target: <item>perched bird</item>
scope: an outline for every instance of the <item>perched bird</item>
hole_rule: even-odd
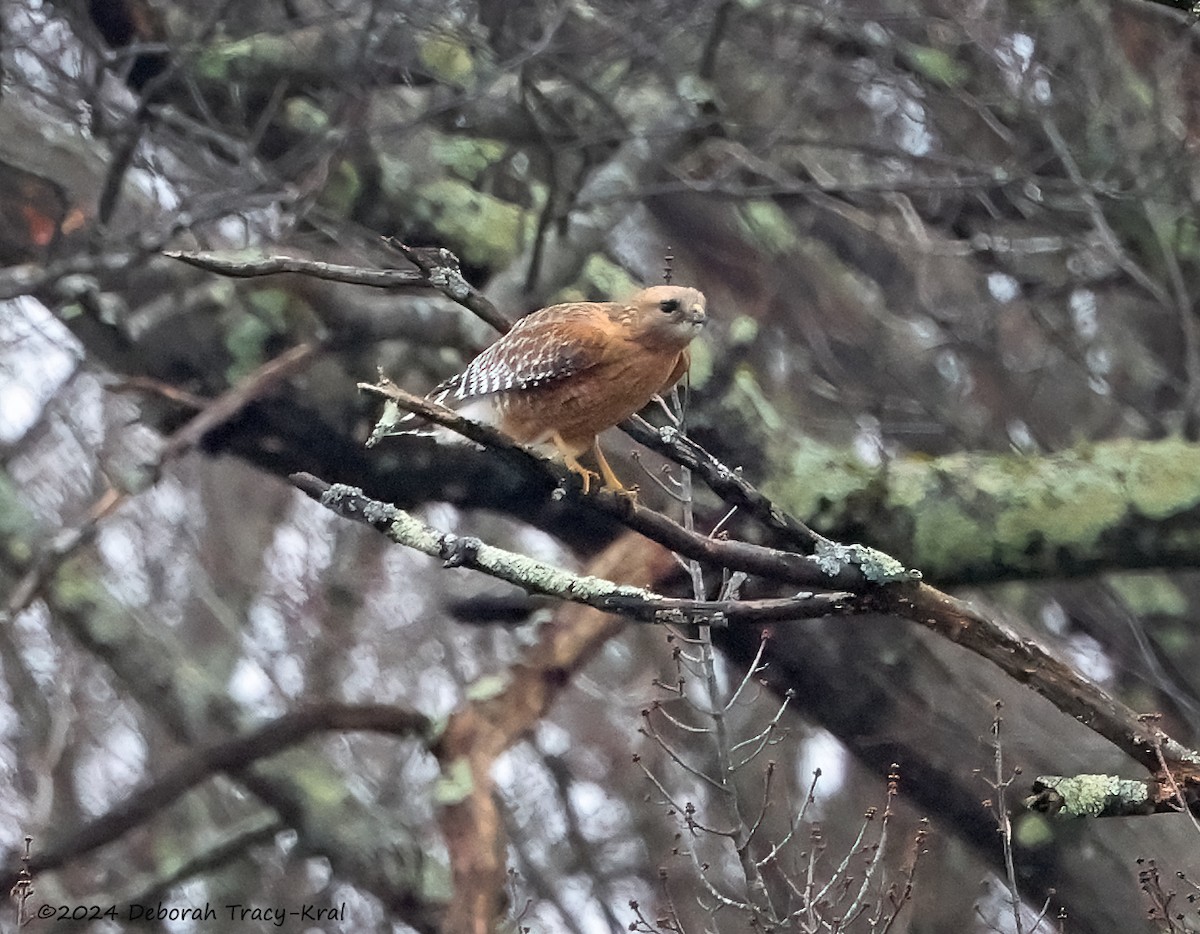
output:
[[[461,415],[497,427],[519,443],[554,447],[570,470],[581,475],[587,493],[592,473],[580,465],[577,457],[591,449],[607,489],[625,491],[599,447],[597,435],[642,409],[655,395],[666,391],[682,377],[690,365],[688,346],[706,322],[706,299],[698,289],[666,285],[643,289],[627,302],[572,302],[547,307],[522,318],[508,332],[474,358],[463,372],[443,382],[428,395],[434,401],[457,409]]]

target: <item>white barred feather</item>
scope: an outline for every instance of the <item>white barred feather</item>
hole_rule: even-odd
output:
[[[564,305],[543,309],[519,320],[512,329],[474,358],[462,372],[447,379],[434,388],[427,396],[431,401],[456,408],[466,414],[460,403],[511,391],[531,388],[574,375],[593,364],[596,347],[578,339],[564,338],[562,319],[583,322],[593,313],[585,306]],[[479,419],[483,412],[472,406],[476,420],[497,421],[494,417]],[[428,433],[433,429],[418,429],[413,433]],[[409,415],[403,421],[418,417]]]
[[[433,400],[443,404],[452,398],[461,401],[491,394],[530,388],[574,375],[591,364],[588,346],[578,341],[564,338],[559,322],[544,314],[555,309],[543,310],[522,319],[505,335],[474,358],[463,372],[446,381],[434,390]]]

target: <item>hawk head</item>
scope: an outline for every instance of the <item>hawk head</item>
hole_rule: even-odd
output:
[[[705,296],[695,288],[664,285],[645,289],[636,294],[627,305],[622,307],[621,316],[630,329],[632,337],[653,345],[682,348],[686,347],[699,332],[707,321]]]

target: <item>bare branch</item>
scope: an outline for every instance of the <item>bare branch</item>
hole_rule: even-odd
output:
[[[35,872],[54,868],[110,842],[165,808],[193,787],[221,772],[241,773],[257,761],[274,755],[303,741],[315,732],[340,730],[362,730],[404,736],[428,736],[432,723],[422,714],[391,705],[327,703],[298,709],[285,714],[244,735],[217,743],[196,753],[107,812],[33,857],[30,868]]]
[[[192,251],[169,250],[162,253],[165,257],[175,259],[200,269],[236,278],[250,278],[287,273],[301,274],[329,281],[387,289],[418,288],[430,288],[427,277],[419,272],[410,270],[378,269],[329,263],[297,257],[249,255],[244,251]]]
[[[222,394],[170,437],[160,457],[160,463],[177,456],[199,443],[205,435],[216,427],[227,422],[248,405],[309,364],[317,349],[315,344],[302,343],[259,366],[253,373]]]
[[[256,847],[272,845],[278,833],[286,828],[286,824],[277,816],[257,814],[242,822],[231,831],[224,834],[212,844],[205,847],[179,865],[148,883],[129,901],[141,904],[150,903],[166,896],[173,887],[194,877],[223,867],[232,862],[246,857],[249,851]]]
[[[216,399],[210,402],[157,381],[127,381],[127,387],[148,389],[200,410],[197,414],[168,438],[151,467],[156,476],[165,464],[198,444],[208,432],[227,422],[248,405],[308,364],[316,350],[315,344],[300,344],[266,362]],[[91,506],[83,520],[73,528],[65,529],[33,561],[0,609],[0,618],[11,618],[29,606],[65,561],[93,539],[100,523],[130,499],[136,491],[111,487]]]

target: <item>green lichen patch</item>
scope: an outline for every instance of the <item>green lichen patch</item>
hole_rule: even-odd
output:
[[[1047,550],[1056,546],[1070,546],[1077,549],[1087,549],[1125,516],[1127,509],[1118,473],[1103,464],[1090,464],[1072,454],[1044,459],[1038,473],[1017,478],[1006,494],[1000,493],[988,506],[995,511],[996,548],[999,552],[1017,556],[1038,542]]]
[[[468,761],[464,758],[458,758],[442,769],[442,775],[435,785],[433,796],[435,803],[444,806],[460,803],[468,798],[474,789],[474,781]]]
[[[835,447],[811,438],[778,438],[767,450],[772,467],[763,490],[786,511],[806,521],[814,521],[819,512],[831,504],[841,504],[868,489],[874,480],[874,471],[863,465],[843,448]]]
[[[597,294],[616,300],[632,295],[642,287],[629,274],[623,267],[613,262],[602,254],[592,254],[584,265],[581,277],[582,284],[590,287]]]
[[[732,344],[750,344],[757,338],[759,331],[759,325],[755,319],[745,315],[738,315],[730,322],[728,336]]]
[[[1200,448],[1179,439],[1167,439],[1155,442],[1124,441],[1105,446],[1107,457],[1113,465],[1127,470],[1132,504],[1141,515],[1153,519],[1160,519],[1197,507],[1200,503]]]
[[[264,320],[252,314],[241,314],[225,332],[224,339],[225,346],[233,361],[225,373],[227,382],[232,385],[250,373],[265,360],[265,344],[273,332],[273,328]]]
[[[496,673],[481,677],[468,686],[465,695],[469,701],[483,701],[490,700],[500,695],[508,686],[511,682],[511,678],[505,673]]]
[[[412,204],[416,216],[432,225],[446,240],[454,245],[465,261],[490,268],[502,268],[517,256],[526,240],[530,220],[522,209],[513,204],[480,192],[464,182],[448,179],[441,179],[421,188]]]
[[[502,159],[508,150],[505,144],[494,140],[479,138],[441,136],[435,137],[431,145],[431,153],[438,163],[466,181],[475,181],[488,168]]]
[[[283,122],[289,129],[309,135],[315,135],[323,133],[330,128],[331,122],[329,115],[324,109],[316,105],[311,98],[300,95],[290,97],[285,103],[283,110]]]
[[[320,206],[332,214],[341,217],[350,216],[362,193],[362,179],[357,167],[350,160],[341,160],[330,174],[319,196]]]
[[[945,571],[968,575],[996,564],[1042,570],[1068,567],[1072,556],[1086,556],[1111,535],[1121,535],[1137,518],[1158,521],[1190,512],[1200,506],[1200,447],[1170,439],[1156,442],[1125,440],[1085,445],[1053,455],[956,454],[934,459],[917,457],[894,459],[881,468],[866,467],[844,453],[807,440],[790,444],[785,458],[775,457],[777,480],[768,486],[784,508],[825,528],[822,503],[836,522],[856,515],[859,521],[872,521],[890,550],[935,579]],[[871,511],[868,518],[857,515],[866,509]]]
[[[910,515],[913,527],[912,546],[912,560],[933,575],[937,569],[954,566],[964,555],[979,554],[988,541],[988,525],[970,514],[961,504],[949,499],[936,499],[922,505]]]
[[[910,582],[921,579],[920,572],[907,568],[900,562],[883,552],[858,544],[843,545],[836,543],[820,542],[813,554],[822,570],[832,576],[839,574],[846,565],[858,566],[867,580],[876,584]]]
[[[299,756],[289,756],[289,776],[297,787],[301,789],[306,800],[306,806],[316,813],[331,808],[335,808],[347,798],[349,793],[344,782],[340,781],[338,773],[327,768],[323,760],[308,764]]]
[[[276,72],[295,66],[296,46],[288,37],[267,33],[260,33],[236,40],[213,43],[203,50],[195,60],[195,72],[199,77],[216,82],[225,82],[237,79],[248,79],[260,74]]]
[[[746,408],[768,431],[775,432],[780,431],[784,426],[784,420],[769,399],[763,392],[752,370],[748,367],[740,367],[734,376],[733,386],[730,395],[730,403]]]
[[[475,63],[467,46],[460,39],[445,33],[438,33],[425,38],[420,44],[418,52],[419,59],[432,76],[450,85],[465,89],[473,85],[475,80]]]
[[[16,485],[6,472],[0,472],[0,541],[11,556],[23,560],[27,559],[30,553],[28,545],[24,538],[33,534],[34,530],[33,518]]]
[[[1040,814],[1027,813],[1021,815],[1014,825],[1014,839],[1020,846],[1032,850],[1046,845],[1052,842],[1054,838],[1054,832],[1050,823]]]

